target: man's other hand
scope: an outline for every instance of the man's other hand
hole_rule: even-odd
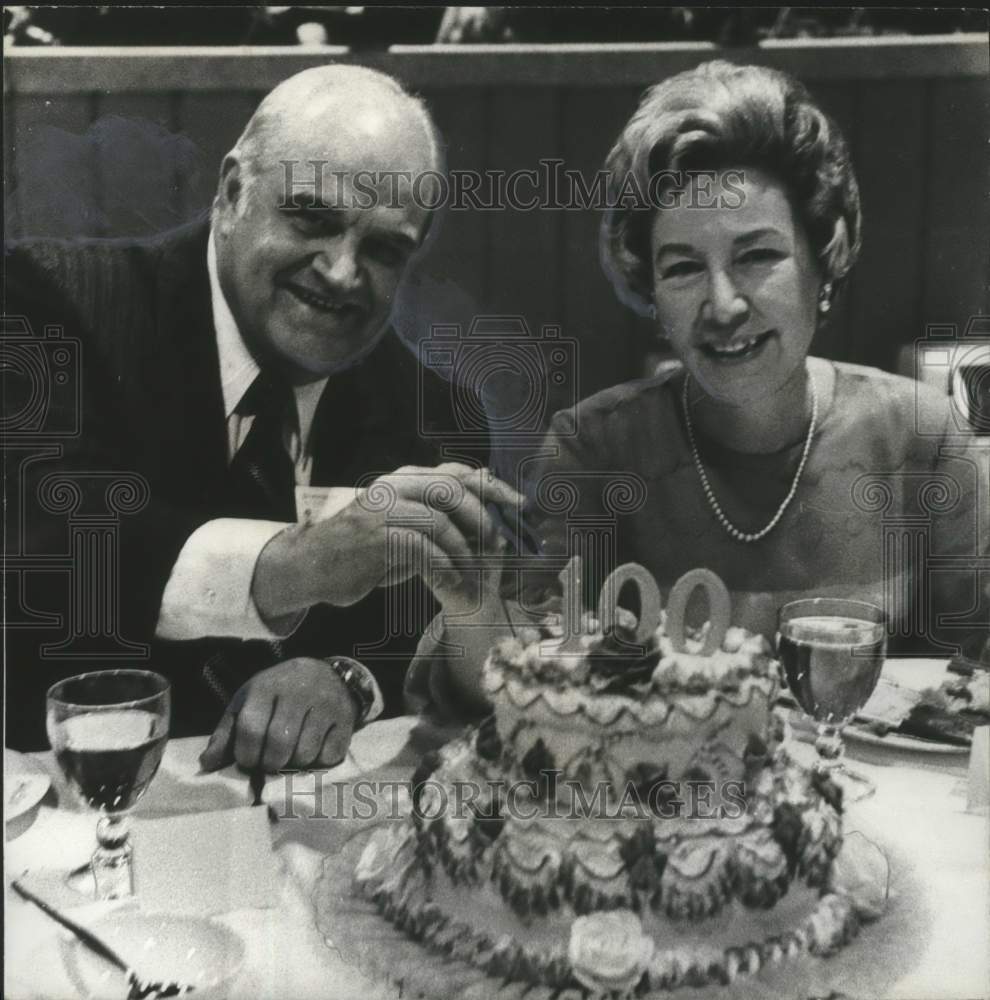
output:
[[[353,732],[357,711],[354,700],[344,684],[325,661],[299,656],[256,674],[236,692],[200,759],[204,771],[213,771],[235,762],[247,772],[258,768],[272,774],[284,768],[332,767],[344,759]]]

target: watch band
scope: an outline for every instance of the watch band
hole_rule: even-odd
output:
[[[378,717],[384,709],[383,699],[375,679],[368,668],[355,659],[342,656],[327,658],[329,666],[341,680],[354,700],[357,708],[356,728]]]

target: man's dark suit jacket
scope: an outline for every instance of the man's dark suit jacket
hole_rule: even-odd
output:
[[[210,640],[166,642],[153,640],[163,590],[183,544],[199,525],[226,514],[227,438],[206,262],[208,225],[205,221],[149,241],[30,242],[7,250],[5,316],[26,316],[38,338],[46,325],[62,325],[65,339],[79,339],[82,425],[78,438],[61,440],[62,456],[7,466],[7,492],[22,501],[9,512],[19,552],[65,554],[70,544],[66,513],[52,514],[39,506],[37,491],[47,472],[71,470],[84,493],[84,506],[104,509],[105,480],[86,473],[138,473],[148,484],[151,498],[140,512],[121,515],[117,522],[120,618],[113,626],[125,640],[151,644],[151,658],[116,661],[54,659],[41,653],[41,644],[62,638],[66,629],[10,629],[7,668],[8,744],[18,746],[44,745],[44,690],[57,678],[100,666],[149,666],[167,674],[173,682],[173,735],[207,731],[218,720],[222,705],[203,680],[203,664],[219,663],[228,688],[259,668],[293,655],[352,655],[356,644],[374,644],[387,635],[386,590],[377,590],[351,608],[317,607],[279,651],[262,641]],[[450,387],[432,372],[421,369],[415,355],[390,331],[361,363],[331,378],[317,411],[311,438],[313,486],[348,486],[408,464],[430,466],[442,461],[437,437],[420,432],[424,418],[432,427],[454,427]],[[419,581],[405,585],[405,607],[416,609],[415,623],[406,618],[386,649],[400,658],[362,656],[380,681],[389,714],[400,711],[402,678],[418,632],[436,609],[429,594]],[[36,611],[68,614],[68,574],[31,570],[11,598]],[[59,414],[49,414],[49,424],[58,425]]]

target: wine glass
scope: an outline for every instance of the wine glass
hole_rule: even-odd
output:
[[[46,722],[48,736],[58,764],[74,794],[87,806],[101,813],[97,828],[98,847],[90,860],[98,899],[115,899],[133,894],[128,813],[150,784],[162,760],[168,736],[170,712],[170,684],[164,677],[150,671],[122,669],[92,672],[64,679],[48,689]]]
[[[836,598],[801,599],[784,605],[779,612],[778,653],[788,687],[801,709],[817,722],[816,770],[837,778],[840,774],[847,780],[840,782],[845,794],[852,799],[863,798],[875,792],[875,786],[867,777],[846,767],[842,761],[843,752],[842,729],[868,701],[878,682],[886,654],[887,616],[879,607],[865,602]]]

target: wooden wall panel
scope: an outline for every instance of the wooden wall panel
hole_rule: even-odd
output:
[[[88,92],[44,96],[29,94],[6,95],[9,132],[5,137],[5,157],[10,165],[10,188],[17,216],[6,216],[8,238],[24,236],[69,236],[92,232],[101,226],[95,206],[97,181],[96,165],[88,154],[87,131],[94,116],[94,102]]]
[[[490,261],[489,299],[492,308],[495,312],[522,316],[533,334],[545,323],[560,323],[561,255],[562,226],[559,213],[507,206],[492,213],[488,230],[489,244],[486,258]],[[560,147],[559,90],[547,88],[535,88],[521,93],[505,90],[494,92],[490,104],[488,170],[505,170],[508,178],[516,171],[537,169],[540,158],[553,156]],[[517,188],[518,199],[531,200],[533,185],[524,180]]]
[[[809,81],[918,79],[944,76],[985,77],[988,69],[987,38],[985,32],[936,36],[887,36],[854,38],[769,40],[755,48],[725,49],[708,42],[577,44],[505,44],[457,46],[394,46],[386,52],[352,51],[339,47],[208,47],[22,48],[6,57],[8,88],[23,94],[75,93],[84,78],[89,89],[114,91],[181,90],[209,91],[266,90],[296,72],[332,61],[354,62],[388,71],[414,88],[573,86],[593,89],[651,83],[712,58],[765,63]]]
[[[175,127],[174,114],[174,104],[171,91],[155,91],[116,93],[94,93],[97,118],[113,115],[155,123],[162,129],[169,130]]]
[[[564,335],[576,338],[579,344],[579,395],[584,396],[614,383],[636,365],[630,349],[636,316],[620,302],[600,264],[598,244],[599,229],[605,213],[599,209],[574,207],[561,212],[562,236],[562,297],[560,303]],[[621,129],[635,109],[640,88],[591,91],[574,88],[564,92],[561,107],[561,157],[567,170],[580,172],[588,187],[592,185]]]
[[[860,363],[891,369],[896,365],[898,346],[924,334],[919,324],[922,301],[924,206],[928,160],[925,129],[928,86],[924,81],[875,82],[862,89],[854,164],[859,182],[863,220],[863,245],[860,260],[852,275],[849,291],[851,334],[847,347],[847,359]]]
[[[128,234],[189,217],[210,204],[221,158],[234,142],[265,89],[294,72],[336,57],[376,63],[423,90],[448,141],[450,169],[536,169],[540,158],[558,158],[593,177],[644,84],[717,55],[778,66],[802,78],[848,135],[861,185],[865,223],[863,256],[834,320],[815,346],[817,353],[893,368],[899,346],[923,334],[925,323],[965,323],[970,314],[988,309],[987,86],[986,38],[967,35],[958,39],[887,39],[780,42],[727,53],[708,45],[536,46],[406,49],[365,57],[336,52],[198,50],[20,51],[6,59],[6,221],[9,235]],[[419,336],[428,322],[468,322],[477,311],[522,313],[534,331],[548,321],[582,342],[581,392],[636,374],[637,337],[648,334],[650,324],[621,305],[599,267],[597,246],[598,212],[512,210],[451,212],[418,270],[427,282],[411,315]],[[124,162],[124,143],[109,158],[97,141],[114,121],[144,130],[143,155]],[[141,205],[118,204],[137,195]]]
[[[99,181],[97,193],[101,212],[106,221],[107,234],[140,235],[166,231],[182,222],[178,177],[189,172],[188,143],[176,134],[175,101],[169,92],[97,94],[92,135],[99,140],[93,144]]]
[[[14,152],[12,148],[12,139],[15,129],[14,100],[8,100],[4,102],[2,113],[2,124],[5,152],[3,157],[4,227],[7,234],[20,232],[20,215]]]
[[[192,91],[177,95],[175,111],[177,129],[190,145],[193,168],[190,173],[180,180],[178,195],[183,214],[187,218],[209,206],[215,193],[221,163],[224,156],[233,146],[263,95],[249,91],[203,93]]]
[[[988,160],[987,139],[990,110],[987,87],[984,81],[939,79],[932,82],[926,143],[931,159],[926,205],[926,236],[924,244],[924,295],[921,324],[957,324],[961,331],[971,316],[990,311],[987,286],[990,263],[987,238],[990,231],[990,201],[988,197]]]
[[[474,315],[488,311],[489,244],[490,213],[470,210],[457,200],[452,190],[447,205],[438,213],[438,230],[417,270],[437,291],[437,308],[432,317],[433,322],[469,324]],[[488,161],[488,95],[484,90],[466,89],[460,92],[446,91],[424,95],[446,145],[447,171],[452,174],[477,173],[484,170]]]

